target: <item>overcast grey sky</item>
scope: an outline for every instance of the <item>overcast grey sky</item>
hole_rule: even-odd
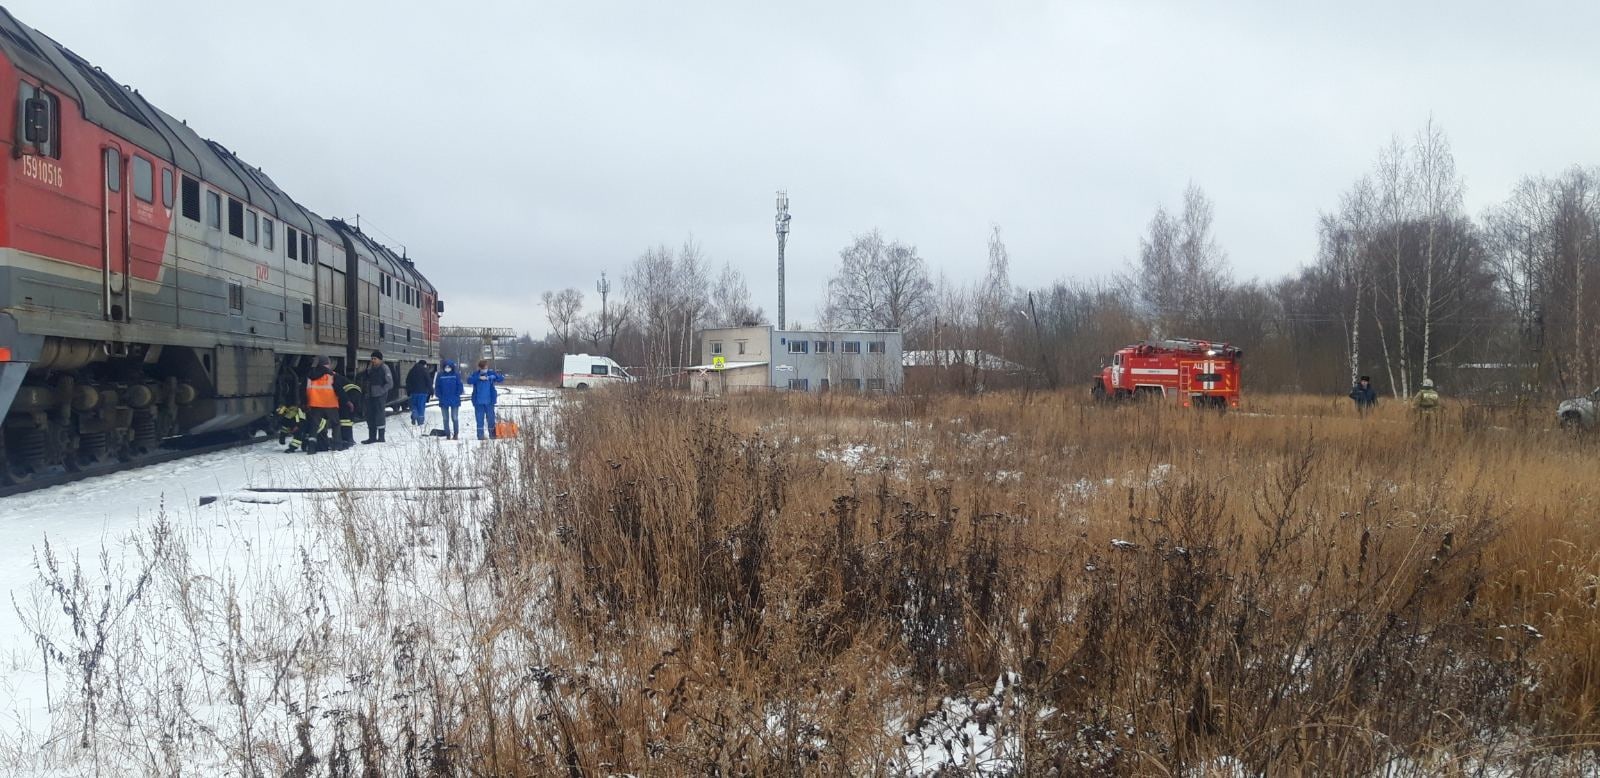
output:
[[[794,216],[788,277],[790,319],[813,320],[839,249],[872,227],[917,246],[933,268],[961,280],[981,274],[990,224],[1001,224],[1020,285],[1115,272],[1136,255],[1140,233],[1158,204],[1175,205],[1191,179],[1215,200],[1217,234],[1239,277],[1277,278],[1306,262],[1315,250],[1315,223],[1395,133],[1409,137],[1432,115],[1450,135],[1474,216],[1524,175],[1597,162],[1600,3],[1282,3],[1100,3],[409,2],[405,0],[286,0],[260,5],[191,0],[12,0],[7,9],[266,171],[295,197],[325,216],[354,215],[406,246],[448,301],[447,323],[544,329],[539,292],[572,285],[590,294],[602,268],[615,277],[649,245],[695,237],[716,266],[729,261],[746,273],[758,304],[775,314],[774,189],[789,189]]]

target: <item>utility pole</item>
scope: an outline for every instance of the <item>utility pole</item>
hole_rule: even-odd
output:
[[[788,198],[785,190],[780,190],[777,194],[776,232],[778,243],[778,295],[777,330],[786,330],[785,305],[785,251],[790,219]]]
[[[602,299],[602,309],[601,318],[602,336],[609,336],[610,331],[609,329],[607,311],[607,298],[610,288],[610,284],[603,271],[601,277],[597,283],[596,288]],[[604,356],[610,356],[609,353]]]

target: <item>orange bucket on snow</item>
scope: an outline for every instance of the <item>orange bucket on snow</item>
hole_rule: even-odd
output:
[[[498,420],[495,424],[495,436],[498,438],[513,438],[518,436],[518,425],[512,421]]]

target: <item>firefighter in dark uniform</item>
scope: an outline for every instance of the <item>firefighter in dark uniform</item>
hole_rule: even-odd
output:
[[[330,437],[339,420],[340,400],[338,390],[344,380],[331,370],[331,361],[326,357],[321,357],[309,373],[306,382],[304,407],[306,411],[306,418],[302,425],[304,431],[305,449],[308,454],[317,453],[318,449],[331,449]]]
[[[338,446],[341,450],[355,446],[354,429],[355,422],[360,416],[363,409],[363,391],[359,381],[347,377],[339,376],[339,390],[340,398]]]

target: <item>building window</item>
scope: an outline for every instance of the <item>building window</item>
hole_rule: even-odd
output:
[[[206,220],[208,225],[214,229],[221,229],[221,199],[219,194],[208,190],[206,193]]]
[[[104,155],[106,186],[110,192],[121,192],[121,161],[120,152],[114,148],[107,148]]]
[[[789,379],[788,388],[791,390],[804,391],[808,391],[808,379],[798,378],[793,379]]]
[[[257,214],[253,212],[246,213],[245,228],[245,239],[252,244],[258,244],[259,232],[258,227],[259,223],[259,219]]]
[[[788,345],[788,353],[793,354],[804,354],[808,353],[809,341],[803,340],[789,340]]]
[[[738,341],[736,344],[736,354],[742,355],[746,353],[746,341]]]
[[[722,355],[724,352],[723,343],[720,341],[713,341],[711,344],[711,353],[714,355]]]
[[[834,352],[834,342],[822,340],[815,341],[815,353],[821,354]]]
[[[824,378],[819,380],[819,384],[818,388],[820,392],[825,392],[829,391],[830,387],[830,383],[829,379]]]
[[[872,354],[885,354],[885,341],[872,341],[868,343],[868,352]]]
[[[263,217],[261,231],[263,247],[268,250],[275,250],[274,239],[274,223],[270,218]]]
[[[861,343],[857,341],[845,341],[841,343],[841,352],[845,354],[861,354]]]
[[[169,169],[162,169],[162,201],[164,207],[170,209],[173,205],[173,172]]]
[[[184,175],[181,179],[181,204],[183,216],[189,220],[199,222],[201,215],[199,181]]]
[[[285,232],[286,236],[287,255],[289,259],[299,259],[298,248],[298,233],[295,228],[286,226]]]
[[[309,302],[302,302],[302,319],[305,326],[310,327],[313,322],[313,305]]]
[[[881,392],[885,390],[885,383],[884,379],[879,378],[875,379],[866,379],[866,391]]]
[[[861,379],[848,378],[844,379],[841,379],[840,384],[841,388],[854,391],[860,391],[862,384]]]
[[[153,167],[150,161],[140,156],[135,156],[132,161],[133,183],[134,195],[140,200],[148,203],[154,201],[154,174]]]
[[[234,313],[242,313],[244,305],[243,300],[244,298],[242,285],[238,283],[230,283],[228,289],[229,308]]]

